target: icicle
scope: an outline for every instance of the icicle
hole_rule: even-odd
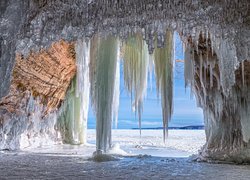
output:
[[[153,71],[154,64],[152,55],[149,55],[149,69],[148,67],[149,71],[149,84],[150,90],[151,92],[153,88],[153,84],[152,86],[153,83],[152,84],[153,81],[153,75],[154,71],[153,73],[154,69]]]
[[[244,61],[242,61],[241,64],[241,68],[242,80],[243,88],[245,85],[245,75],[244,72],[245,74],[244,70],[245,72],[244,67]]]
[[[76,122],[77,122],[76,127],[77,125],[78,139],[79,143],[82,144],[86,143],[87,122],[88,115],[89,99],[90,84],[89,77],[89,70],[90,52],[89,43],[84,40],[78,40],[76,45],[76,49],[77,69],[77,82],[76,97],[80,97],[80,118],[78,118]]]
[[[117,58],[116,72],[115,79],[115,86],[114,90],[113,105],[112,110],[113,108],[112,120],[116,129],[118,126],[118,116],[119,106],[120,90],[120,50],[119,48],[117,55],[118,53]]]
[[[210,63],[209,68],[210,72],[209,70],[210,78],[210,88],[214,87],[213,86],[213,68],[212,63]]]
[[[189,85],[191,88],[194,84],[194,71],[193,66],[194,68],[193,62],[192,55],[193,57],[191,49],[189,45],[187,45],[185,49],[185,64],[184,69],[185,83],[185,87],[187,87]]]
[[[80,118],[80,98],[78,97],[76,97],[76,76],[71,83],[71,85],[69,89],[68,90],[65,101],[60,109],[59,118],[58,123],[59,121],[59,127],[62,137],[64,143],[73,144],[78,144],[77,140],[75,138],[75,130],[76,132],[75,125],[75,120],[78,118]]]
[[[215,46],[216,48],[214,49],[219,59],[220,79],[220,83],[223,90],[223,92],[225,95],[229,95],[229,92],[232,87],[235,83],[235,70],[237,66],[238,59],[236,54],[236,48],[234,44],[228,39],[217,38],[215,41]]]
[[[86,143],[87,118],[88,114],[89,98],[89,91],[90,87],[89,78],[89,46],[82,40],[78,40],[75,48],[76,52],[77,68],[77,74],[73,80],[72,79],[71,85],[66,95],[66,99],[60,111],[59,122],[59,127],[61,130],[63,141],[70,144],[81,144]]]
[[[206,96],[206,90],[205,86],[206,82],[206,70],[205,61],[204,63],[203,59],[201,52],[199,55],[200,63],[200,67],[199,72],[200,82],[203,89],[204,95],[205,96]],[[205,99],[205,97],[203,98]]]
[[[203,81],[203,74],[202,76],[203,68],[203,61],[202,54],[200,54],[199,57],[200,62],[199,69],[200,83],[201,81],[202,86],[204,86]],[[198,52],[198,51],[197,50],[197,52]]]
[[[164,141],[165,143],[168,133],[168,122],[170,121],[173,110],[173,105],[172,107],[173,101],[173,34],[171,31],[167,31],[166,35],[166,39],[165,41],[166,43],[164,48],[156,48],[154,52],[154,61],[155,67],[156,81],[158,93],[162,94],[161,95],[162,107],[163,123],[163,127]]]
[[[149,61],[149,54],[147,46],[145,42],[143,39],[141,34],[136,34],[133,36],[129,37],[126,41],[124,45],[124,78],[125,86],[129,92],[133,93],[134,95],[134,101],[133,106],[134,110],[138,113],[139,121],[140,135],[141,133],[141,116],[143,108],[143,100],[146,95],[147,85],[147,80]]]
[[[118,45],[118,38],[109,36],[105,38],[97,35],[92,39],[91,52],[91,73],[90,71],[91,77],[91,83],[92,83],[91,87],[92,95],[91,93],[92,102],[96,116],[96,146],[97,154],[101,154],[106,152],[111,145],[111,139],[112,117],[112,113],[114,93],[117,61]]]

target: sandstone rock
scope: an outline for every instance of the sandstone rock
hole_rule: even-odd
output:
[[[55,43],[47,50],[43,50],[38,53],[32,53],[26,58],[19,54],[17,55],[12,77],[10,89],[8,95],[2,98],[0,102],[0,138],[0,148],[8,148],[13,149],[18,148],[19,144],[20,135],[29,128],[31,128],[27,131],[33,131],[33,124],[40,123],[40,121],[46,124],[50,124],[50,121],[56,121],[53,115],[53,120],[49,119],[54,113],[64,99],[68,88],[72,80],[76,73],[76,69],[74,45],[73,43],[67,43],[63,41]],[[47,130],[39,126],[39,131],[45,131]],[[50,128],[54,129],[53,122]],[[15,140],[15,144],[11,142]],[[13,133],[16,134],[14,137]],[[8,146],[14,144],[10,147]],[[39,133],[41,132],[34,132]]]

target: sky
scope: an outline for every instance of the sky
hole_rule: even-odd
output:
[[[191,92],[189,87],[185,88],[184,71],[184,62],[176,62],[174,69],[174,95],[173,99],[174,105],[174,110],[172,118],[169,124],[169,127],[180,127],[198,125],[203,125],[203,114],[201,108],[198,108],[196,105],[195,97],[192,97]],[[161,102],[160,97],[157,97],[156,84],[155,79],[153,74],[151,82],[148,82],[147,95],[144,101],[143,107],[142,124],[142,128],[153,128],[162,127],[162,117]],[[121,67],[120,88],[120,102],[118,122],[118,129],[125,129],[138,128],[138,119],[135,114],[132,110],[131,105],[131,98],[129,93],[125,90],[123,80],[123,72]],[[183,55],[183,51],[182,44],[179,37],[176,32],[175,37],[175,59],[184,59]],[[88,122],[88,128],[90,129],[95,128],[95,117],[90,106]]]

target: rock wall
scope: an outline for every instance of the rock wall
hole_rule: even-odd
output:
[[[55,139],[55,128],[54,126],[57,120],[57,115],[56,111],[64,99],[69,85],[76,72],[75,53],[74,44],[70,44],[63,41],[54,44],[47,50],[42,50],[38,53],[32,53],[26,58],[19,54],[16,57],[16,62],[13,71],[10,89],[8,95],[2,98],[0,102],[0,149],[15,149],[20,147],[20,142],[21,134],[26,135],[28,139],[33,138],[30,136],[41,136],[46,134],[54,137]]]
[[[203,107],[206,136],[206,143],[200,153],[200,160],[213,160],[234,161],[240,163],[250,161],[250,138],[249,134],[250,130],[250,90],[249,92],[250,84],[250,61],[243,61],[236,69],[235,74],[236,84],[225,92],[221,85],[221,79],[219,61],[216,53],[212,51],[210,40],[206,40],[204,37],[200,36],[198,48],[191,45],[191,49],[189,53],[191,53],[194,68],[193,71],[194,80],[192,87],[198,101],[199,106]]]

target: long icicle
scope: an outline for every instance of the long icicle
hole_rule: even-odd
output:
[[[144,98],[146,95],[147,85],[147,81],[149,62],[149,54],[147,46],[141,34],[135,34],[134,36],[130,36],[126,41],[123,48],[124,48],[124,56],[123,54],[124,62],[124,80],[125,86],[130,93],[134,95],[134,101],[132,106],[136,113],[138,113],[139,120],[140,136],[141,134],[141,117],[143,109],[143,102]]]
[[[87,119],[88,115],[89,97],[89,91],[90,87],[89,80],[89,48],[87,44],[86,44],[84,40],[78,40],[75,47],[76,54],[77,68],[77,74],[72,81],[67,93],[65,102],[63,104],[60,110],[58,123],[62,134],[62,138],[65,143],[72,144],[82,144],[86,143]]]
[[[116,129],[118,126],[118,118],[119,104],[120,100],[119,102],[120,96],[120,45],[118,50],[117,57],[117,64],[116,68],[115,83],[114,94],[113,101],[113,105],[112,110],[113,108],[112,120],[115,127]]]
[[[90,71],[91,79],[91,94],[92,102],[96,115],[96,146],[97,154],[101,154],[107,152],[108,148],[110,148],[111,144],[111,139],[112,117],[112,112],[114,92],[116,69],[117,64],[118,42],[118,38],[109,36],[105,38],[97,35],[92,39],[91,52],[91,73]]]
[[[87,122],[88,115],[89,101],[90,83],[89,78],[89,71],[90,51],[89,43],[84,40],[78,40],[75,47],[77,54],[76,52],[77,66],[77,87],[76,96],[81,98],[80,99],[80,118],[77,119],[76,124],[78,135],[78,140],[80,144],[85,144],[86,142]]]
[[[173,110],[173,105],[172,107],[173,101],[173,34],[171,31],[167,31],[166,35],[165,46],[164,48],[156,48],[154,52],[154,60],[155,68],[156,82],[158,93],[159,94],[161,94],[162,111],[163,119],[163,130],[164,144],[166,141],[166,139],[168,135],[168,122],[170,121]]]

